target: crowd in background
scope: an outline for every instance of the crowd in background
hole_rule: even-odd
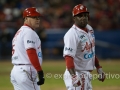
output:
[[[22,13],[25,8],[30,7],[37,7],[40,11],[43,16],[44,16],[42,20],[41,18],[41,25],[40,29],[45,30],[54,29],[58,29],[66,28],[66,29],[71,27],[73,23],[72,12],[73,7],[78,4],[81,3],[87,6],[89,12],[90,17],[89,18],[89,24],[95,29],[93,30],[103,31],[116,30],[120,30],[120,0],[0,0],[0,47],[6,47],[10,47],[9,44],[5,44],[11,42],[11,40],[16,31],[18,30],[23,23]],[[3,52],[1,53],[6,53],[6,51],[2,49],[5,49],[3,48],[0,50]]]

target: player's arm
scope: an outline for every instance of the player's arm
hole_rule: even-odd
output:
[[[27,53],[30,61],[31,63],[37,71],[41,71],[42,69],[39,63],[38,57],[35,49],[33,48],[29,49],[27,49]]]
[[[43,71],[39,62],[39,60],[35,49],[33,48],[28,49],[26,50],[31,63],[37,71],[38,72],[38,76],[40,80],[39,80],[37,84],[40,85],[44,84],[44,76]]]
[[[69,72],[72,77],[72,82],[73,86],[77,87],[81,85],[80,81],[77,76],[75,72],[75,68],[74,64],[73,57],[67,55],[65,56],[66,66]]]
[[[74,75],[75,75],[74,65],[73,58],[73,57],[65,55],[67,56],[65,56],[66,66],[71,76]]]
[[[98,68],[102,68],[99,63],[99,61],[96,55],[95,56],[95,67]]]
[[[98,75],[99,73],[99,78],[98,79],[103,82],[105,79],[105,74],[102,69],[102,66],[100,66],[99,61],[96,55],[95,56],[95,66],[97,69]]]

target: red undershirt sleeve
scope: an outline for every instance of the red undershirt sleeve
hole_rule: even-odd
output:
[[[73,57],[69,56],[65,56],[66,65],[68,70],[72,68],[74,68],[74,66]]]
[[[95,56],[95,67],[98,68],[103,68],[99,65],[99,61],[96,55]]]
[[[31,49],[26,50],[31,63],[37,71],[41,71],[42,69],[40,65],[38,57],[35,49],[31,48]]]

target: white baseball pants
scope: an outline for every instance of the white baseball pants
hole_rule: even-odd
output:
[[[64,74],[64,79],[65,85],[67,89],[68,90],[92,90],[91,79],[92,81],[92,76],[89,71],[82,71],[78,72],[77,70],[76,75],[79,75],[81,84],[79,87],[74,87],[72,84],[71,76],[70,75],[68,70],[66,69],[65,73]]]
[[[14,66],[11,72],[11,77],[10,77],[12,85],[13,83],[14,90],[40,90],[40,86],[37,85],[38,78],[37,77],[37,73],[35,69],[34,70],[33,66],[29,65],[14,65]]]

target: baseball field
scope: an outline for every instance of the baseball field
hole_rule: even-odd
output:
[[[93,90],[120,90],[120,60],[100,60],[100,64],[102,65],[104,72],[105,70],[106,76],[106,80],[103,82],[98,81],[96,72],[95,69],[92,73],[93,78],[92,82]],[[65,68],[65,64],[64,60],[46,60],[44,61],[42,66],[44,71],[45,77],[46,81],[45,79],[45,84],[41,86],[41,90],[66,90],[63,79],[63,75]],[[12,68],[12,65],[10,60],[0,60],[0,90],[14,90],[12,84],[10,82],[10,72]]]

